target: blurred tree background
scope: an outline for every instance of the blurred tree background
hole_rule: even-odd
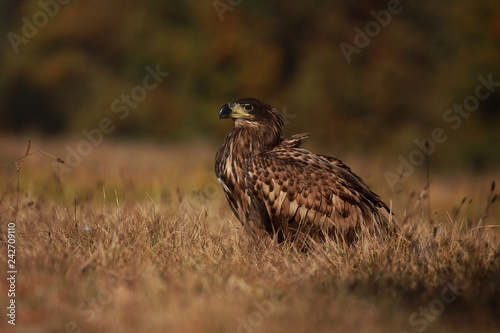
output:
[[[309,2],[228,0],[195,1],[69,0],[2,0],[0,11],[0,30],[3,37],[0,47],[1,66],[0,89],[0,131],[11,134],[34,133],[46,136],[82,136],[81,131],[97,128],[102,118],[110,118],[117,129],[106,136],[179,142],[198,139],[220,143],[230,124],[221,125],[217,118],[218,109],[223,104],[241,97],[254,97],[264,100],[290,116],[287,133],[312,132],[311,143],[339,153],[352,151],[391,156],[404,155],[416,148],[413,140],[430,138],[433,128],[443,127],[448,138],[437,158],[468,165],[479,171],[487,166],[500,165],[500,86],[454,131],[442,118],[445,111],[474,93],[480,75],[500,82],[500,4],[497,0],[421,1],[400,1],[401,13],[391,15],[389,23],[370,39],[369,44],[351,55],[349,63],[340,47],[342,41],[354,46],[355,26],[364,32],[366,24],[375,20],[374,14],[387,9],[392,1],[337,1],[315,0]],[[147,92],[147,96],[123,119],[113,112],[112,103],[143,83],[148,67],[170,73],[157,88]]]

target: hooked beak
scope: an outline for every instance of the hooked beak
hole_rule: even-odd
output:
[[[219,119],[224,119],[231,118],[236,119],[250,116],[250,114],[246,112],[246,111],[243,106],[238,103],[234,102],[235,103],[228,103],[222,106],[220,110],[219,111]]]
[[[232,108],[231,103],[226,103],[228,104],[223,105],[219,111],[218,117],[220,118],[218,119],[225,119],[230,118],[233,111]]]

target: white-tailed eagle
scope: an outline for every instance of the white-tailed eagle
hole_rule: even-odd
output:
[[[284,121],[282,116],[270,105],[253,98],[246,98],[223,105],[219,112],[219,119],[232,118],[235,125],[228,134],[225,141],[216,154],[215,166],[216,174],[233,211],[247,231],[256,236],[271,236],[279,242],[290,240],[304,246],[310,239],[321,241],[328,237],[345,241],[350,243],[364,233],[377,234],[384,234],[395,230],[396,224],[392,221],[390,209],[363,181],[338,159],[313,153],[300,147],[303,139],[307,138],[310,134],[298,134],[286,139],[281,138]]]

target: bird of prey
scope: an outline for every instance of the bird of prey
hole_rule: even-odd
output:
[[[215,160],[215,171],[227,199],[235,215],[250,234],[259,237],[271,237],[280,243],[286,240],[305,246],[311,240],[318,242],[324,241],[327,237],[351,243],[364,234],[384,234],[395,230],[396,226],[388,206],[347,166],[336,158],[313,153],[300,147],[302,142],[310,134],[298,134],[286,139],[281,138],[284,122],[283,117],[272,106],[253,98],[244,98],[222,106],[219,112],[219,119],[232,119],[234,123],[223,144],[217,152]]]

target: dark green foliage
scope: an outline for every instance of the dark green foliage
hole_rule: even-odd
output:
[[[285,1],[266,3],[227,1],[140,2],[128,1],[72,1],[59,7],[57,13],[26,42],[14,47],[8,37],[9,32],[21,36],[25,17],[32,23],[34,15],[44,11],[37,0],[17,2],[7,1],[2,6],[0,31],[3,36],[0,87],[0,130],[11,132],[34,130],[47,134],[79,134],[84,129],[96,128],[101,118],[112,118],[117,128],[110,135],[143,137],[172,140],[200,137],[219,141],[227,127],[220,126],[216,112],[223,103],[242,97],[257,97],[297,117],[290,119],[290,133],[309,131],[313,142],[326,145],[334,150],[383,150],[394,155],[413,149],[413,138],[427,136],[434,128],[443,126],[443,112],[473,93],[479,76],[493,75],[494,80],[500,81],[500,22],[500,4],[493,0],[484,1],[438,2],[402,1],[400,13],[391,15],[389,23],[358,53],[352,53],[349,64],[339,45],[343,42],[354,45],[355,26],[364,32],[366,24],[375,20],[374,14],[388,9],[388,1],[316,1],[292,4]],[[498,151],[485,151],[481,147],[499,141],[499,91],[495,91],[464,123],[453,138],[453,147],[447,156],[479,157],[493,163]],[[113,101],[143,82],[147,66],[157,66],[171,74],[122,120],[111,110]],[[226,3],[227,12],[216,12],[215,3]],[[460,146],[465,143],[478,149],[461,151]]]

